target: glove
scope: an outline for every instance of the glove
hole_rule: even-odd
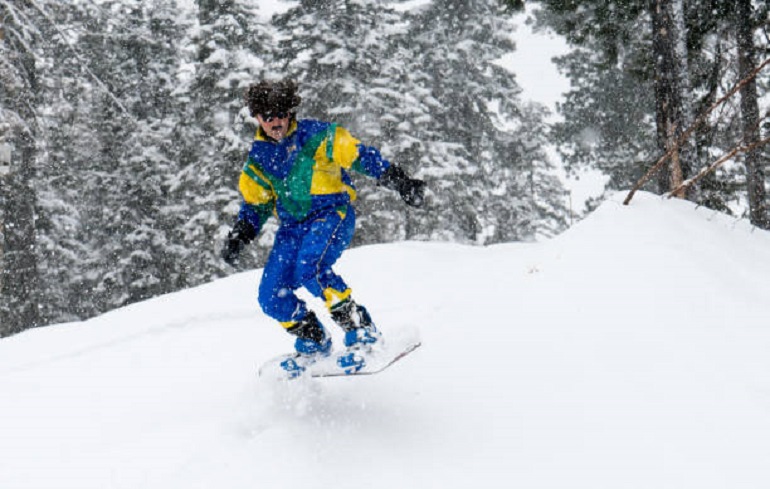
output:
[[[256,232],[253,226],[248,222],[244,220],[237,220],[233,228],[228,234],[221,252],[221,256],[224,261],[231,266],[235,266],[241,252],[246,245],[254,239]]]
[[[410,178],[401,168],[395,165],[391,164],[382,175],[379,180],[379,184],[389,189],[397,191],[406,204],[415,207],[419,207],[423,205],[424,201],[424,196],[426,183],[422,180]]]

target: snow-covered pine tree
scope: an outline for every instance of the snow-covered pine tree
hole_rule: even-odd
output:
[[[558,228],[566,213],[560,206],[561,194],[539,149],[546,133],[539,109],[522,105],[514,79],[492,62],[510,48],[508,20],[496,0],[473,2],[438,1],[404,13],[407,6],[388,1],[304,2],[273,24],[260,17],[254,3],[244,0],[199,0],[191,18],[172,1],[112,0],[52,2],[39,1],[1,4],[36,8],[45,22],[27,24],[45,40],[37,59],[40,108],[35,118],[44,128],[36,139],[45,164],[36,168],[38,202],[36,259],[40,261],[44,322],[83,318],[144,297],[207,281],[228,272],[218,255],[222,239],[238,206],[237,178],[255,127],[247,127],[242,94],[246,86],[268,74],[274,77],[295,76],[303,85],[303,115],[338,121],[366,143],[380,147],[388,158],[430,183],[432,204],[422,210],[407,209],[396,195],[361,182],[358,195],[363,217],[356,244],[407,238],[435,238],[481,243],[523,238]],[[261,237],[261,247],[244,265],[257,266],[271,238],[269,230]],[[3,104],[3,123],[10,113]],[[8,251],[7,231],[2,242]]]
[[[178,69],[178,44],[176,27],[174,20],[178,15],[174,2],[168,0],[138,1],[130,5],[123,0],[123,7],[127,8],[123,27],[128,37],[121,45],[126,54],[127,80],[131,80],[122,95],[133,120],[125,140],[126,152],[120,164],[124,177],[118,187],[126,212],[120,219],[126,224],[121,246],[122,250],[118,264],[118,277],[125,291],[125,302],[134,302],[174,290],[180,285],[180,265],[183,261],[181,253],[169,238],[168,216],[165,212],[170,181],[175,170],[172,157],[166,150],[177,119],[172,113],[173,106],[170,94],[174,87],[173,75]]]
[[[174,16],[173,4],[166,2],[150,2],[145,0],[117,1],[109,0],[100,4],[97,21],[100,27],[94,34],[83,32],[83,44],[92,50],[102,52],[101,61],[91,67],[92,72],[110,88],[110,93],[100,92],[93,100],[98,128],[96,157],[87,172],[92,193],[85,207],[83,230],[88,242],[97,246],[100,252],[90,264],[94,271],[88,275],[94,279],[92,300],[99,310],[110,309],[172,289],[163,285],[169,273],[164,264],[167,252],[165,230],[158,226],[166,188],[163,184],[171,170],[161,149],[169,136],[171,121],[164,120],[168,111],[169,73],[173,73],[176,65],[176,49],[170,37],[174,33],[167,21]],[[115,104],[112,96],[120,100],[120,105]]]
[[[423,144],[420,167],[436,191],[434,197],[435,213],[414,216],[433,238],[451,230],[454,239],[479,243],[532,239],[537,234],[550,234],[562,228],[567,217],[563,189],[543,152],[543,135],[547,133],[541,110],[521,103],[520,89],[511,75],[494,62],[514,48],[510,35],[513,28],[512,19],[495,0],[436,0],[423,9],[416,10],[409,16],[412,56],[409,65],[410,81],[422,103],[431,108],[430,116],[426,123],[417,124],[409,134]]]
[[[244,91],[248,85],[261,77],[265,64],[265,49],[274,44],[269,28],[259,21],[258,8],[254,2],[242,0],[200,0],[196,2],[197,22],[193,24],[188,40],[193,49],[194,72],[188,82],[179,86],[174,95],[182,112],[182,124],[175,133],[177,173],[171,187],[169,208],[183,219],[174,227],[173,242],[188,249],[184,265],[188,283],[201,283],[230,271],[218,256],[222,241],[237,212],[239,200],[237,182],[254,130],[244,127]],[[244,266],[254,266],[253,253],[244,253]]]
[[[90,295],[83,268],[83,261],[98,254],[98,250],[89,248],[88,243],[79,239],[80,225],[80,204],[89,190],[80,184],[91,159],[90,151],[94,146],[96,134],[91,117],[90,91],[93,87],[93,80],[89,80],[77,55],[73,53],[74,40],[82,30],[83,6],[75,2],[46,2],[48,18],[44,47],[39,64],[44,67],[39,78],[42,89],[39,120],[43,123],[45,136],[38,139],[46,147],[44,163],[39,165],[37,182],[38,206],[37,227],[39,244],[37,248],[43,300],[40,309],[43,323],[74,320],[84,317],[84,304],[89,302]],[[74,37],[63,37],[65,32]],[[93,314],[93,308],[86,309]]]
[[[602,0],[571,2],[560,0],[543,0],[543,10],[538,11],[538,20],[565,37],[574,47],[572,52],[555,60],[560,69],[570,80],[571,86],[559,108],[565,119],[553,126],[553,137],[569,172],[578,172],[588,168],[597,169],[610,177],[608,187],[612,189],[630,188],[644,173],[649,160],[657,151],[655,136],[655,99],[653,91],[650,46],[651,40],[646,11],[646,2],[640,1],[613,2]]]
[[[41,89],[38,119],[43,129],[37,140],[45,154],[37,170],[36,185],[38,212],[36,217],[38,244],[36,248],[41,279],[41,323],[78,319],[98,312],[92,301],[95,276],[90,273],[89,263],[96,263],[100,250],[83,237],[84,224],[82,217],[93,191],[85,182],[89,181],[89,172],[99,166],[94,164],[94,152],[98,145],[98,128],[94,125],[93,92],[104,94],[109,90],[90,69],[89,59],[100,59],[102,54],[99,50],[91,57],[84,56],[88,49],[84,44],[78,43],[84,31],[99,28],[89,20],[99,18],[99,6],[91,2],[46,2],[35,4],[42,19],[38,26],[42,36],[37,64],[41,67],[39,81]]]
[[[163,150],[175,124],[168,97],[178,62],[175,25],[178,14],[172,1],[149,2],[143,1],[117,2],[108,0],[97,3],[83,2],[57,4],[51,14],[60,28],[49,41],[51,63],[47,73],[47,123],[50,149],[40,186],[43,193],[42,235],[45,245],[41,253],[47,283],[56,284],[47,288],[46,310],[48,318],[62,320],[86,317],[123,304],[175,289],[179,286],[170,264],[181,261],[167,245],[160,209],[165,200],[170,169]]]
[[[40,9],[44,4],[21,1],[12,3],[0,2],[0,104],[0,143],[3,147],[3,160],[0,164],[0,202],[3,206],[1,229],[3,237],[0,267],[0,337],[20,331],[40,324],[40,295],[36,243],[36,229],[35,216],[36,194],[35,181],[39,155],[38,138],[40,132],[37,117],[40,88],[36,63],[42,34],[38,25],[42,21]]]

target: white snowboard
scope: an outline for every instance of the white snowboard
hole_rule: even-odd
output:
[[[299,377],[329,377],[363,375],[369,375],[381,372],[419,347],[421,343],[418,330],[414,328],[402,328],[396,331],[388,332],[378,343],[367,349],[356,350],[355,354],[363,359],[365,365],[355,372],[347,372],[337,364],[338,358],[348,353],[347,349],[333,350],[331,354],[312,363],[308,364],[303,363],[304,358],[299,357],[295,354],[284,354],[267,361],[259,369],[259,376],[280,379],[286,379],[290,377],[279,365],[288,358],[294,358],[296,362],[307,368]]]

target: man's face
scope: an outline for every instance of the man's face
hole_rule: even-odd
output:
[[[268,136],[277,141],[281,140],[286,136],[289,126],[290,115],[289,115],[288,111],[277,111],[272,113],[258,114],[257,117],[258,121],[263,130]]]

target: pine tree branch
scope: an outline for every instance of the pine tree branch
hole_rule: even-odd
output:
[[[28,42],[26,33],[40,35],[38,30],[27,16],[6,0],[0,0],[0,7],[5,7],[5,14],[3,20],[3,28],[8,31],[2,35],[14,39],[26,50],[32,53],[33,49]],[[20,27],[16,30],[14,26]]]
[[[628,205],[636,192],[653,176],[690,137],[697,128],[706,121],[709,115],[718,107],[733,96],[739,91],[749,82],[758,75],[761,70],[770,63],[770,58],[766,59],[750,73],[744,79],[740,80],[737,84],[698,117],[690,126],[659,159],[634,186],[623,202],[624,205]]]
[[[35,0],[27,0],[51,25],[58,34],[65,45],[73,54],[75,58],[86,72],[102,90],[113,102],[128,119],[134,120],[132,116],[121,102],[111,91],[101,79],[88,68],[87,64],[83,59],[77,50],[67,39],[66,35],[58,26],[55,20],[50,17],[45,11],[43,7],[38,4]]]

